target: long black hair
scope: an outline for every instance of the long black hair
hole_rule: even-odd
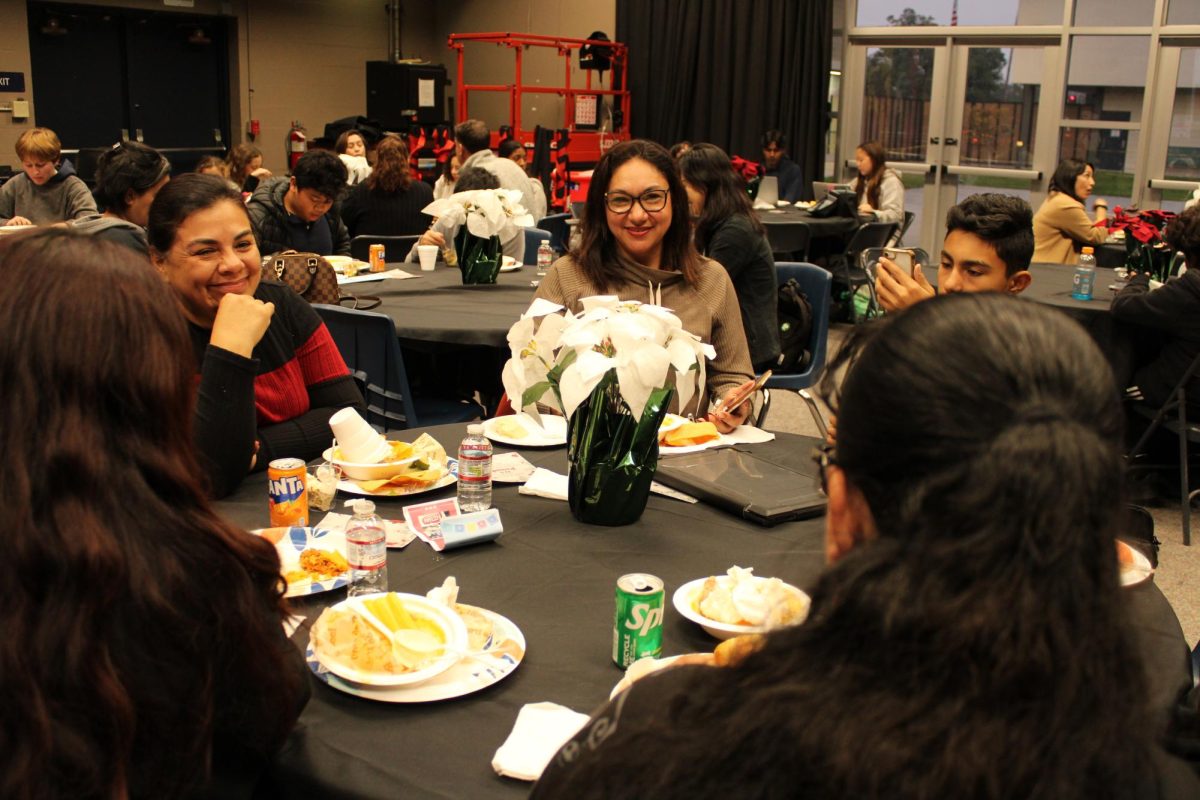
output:
[[[707,143],[697,143],[680,155],[678,161],[683,178],[688,184],[704,193],[704,208],[695,224],[695,245],[702,253],[718,227],[731,217],[737,215],[744,216],[758,233],[765,236],[765,228],[754,213],[745,187],[733,169],[732,162],[724,151],[715,145]]]
[[[1049,185],[1049,190],[1065,193],[1076,200],[1083,201],[1076,195],[1076,179],[1085,172],[1087,168],[1091,167],[1094,174],[1094,166],[1089,162],[1069,158],[1061,161],[1052,176]]]
[[[835,461],[869,506],[879,536],[856,546],[820,577],[806,623],[768,636],[764,648],[728,670],[694,668],[677,695],[654,698],[660,713],[643,727],[624,719],[598,752],[564,771],[569,784],[556,786],[559,796],[898,798],[1135,798],[1151,769],[1144,675],[1124,615],[1113,542],[1122,489],[1121,413],[1116,386],[1102,355],[1081,327],[1055,310],[996,294],[960,294],[924,302],[851,341],[826,374],[848,367],[839,393],[829,380],[823,389],[839,413]]]

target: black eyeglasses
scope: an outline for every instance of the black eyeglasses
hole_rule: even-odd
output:
[[[605,193],[605,203],[608,210],[617,214],[626,214],[631,211],[635,202],[639,204],[645,212],[658,212],[665,208],[669,199],[669,192],[664,189],[650,189],[635,197],[623,192]]]
[[[812,453],[812,457],[818,469],[818,475],[822,492],[827,492],[826,481],[826,475],[827,467],[831,465],[838,466],[835,454],[835,445],[825,442],[813,449]]]

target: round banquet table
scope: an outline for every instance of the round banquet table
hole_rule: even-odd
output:
[[[622,675],[611,659],[615,582],[624,573],[645,571],[665,582],[664,655],[711,650],[716,642],[672,607],[671,595],[688,580],[723,573],[732,565],[754,568],[757,575],[777,577],[809,590],[824,567],[822,518],[794,521],[766,529],[701,503],[689,504],[652,493],[642,519],[620,529],[590,526],[575,522],[565,502],[517,494],[516,484],[496,484],[492,503],[501,513],[505,531],[497,542],[437,554],[419,539],[388,555],[389,589],[423,594],[453,574],[461,587],[459,601],[491,609],[513,620],[526,637],[527,654],[518,668],[499,683],[460,698],[425,704],[387,704],[346,695],[312,677],[312,696],[271,773],[273,796],[382,798],[405,797],[525,797],[531,784],[497,776],[490,765],[494,753],[507,737],[523,704],[549,700],[588,714],[601,704]],[[1128,590],[1151,675],[1155,708],[1164,708],[1178,686],[1190,682],[1188,654],[1176,616],[1152,580]],[[265,473],[251,474],[236,494],[216,504],[219,512],[247,529],[268,525]],[[807,464],[815,439],[779,432],[775,441],[749,447],[782,456],[789,466]],[[292,638],[302,650],[307,644],[307,627],[326,606],[344,599],[344,589],[290,601],[295,612],[308,618]],[[454,486],[416,497],[376,499],[378,512],[386,519],[400,519],[405,504],[453,496]],[[535,465],[566,473],[565,448],[518,451]],[[465,424],[424,428],[451,452],[465,433]],[[411,429],[391,435],[411,442],[423,431]],[[324,512],[314,512],[311,521],[318,524]],[[496,444],[497,454],[511,449]]]
[[[1096,314],[1107,315],[1116,292],[1108,288],[1119,280],[1112,268],[1096,267],[1092,299],[1085,301],[1075,299],[1071,295],[1075,267],[1071,265],[1035,263],[1028,267],[1032,277],[1029,287],[1019,296],[1041,303],[1054,306],[1085,322]],[[932,286],[936,287],[938,279],[938,266],[932,265],[923,267],[926,277]]]
[[[818,240],[829,240],[821,246],[821,251],[840,252],[851,234],[859,227],[859,219],[836,216],[823,218],[813,217],[805,210],[790,205],[771,209],[756,209],[755,213],[766,228],[769,241],[773,239],[773,233],[778,234],[781,227],[799,225],[803,225],[809,228],[812,243]]]

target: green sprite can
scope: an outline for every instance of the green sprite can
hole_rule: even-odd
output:
[[[631,573],[618,578],[616,589],[616,605],[613,634],[613,660],[620,667],[624,669],[641,657],[659,657],[662,652],[662,630],[665,594],[663,581],[658,577],[643,573]]]

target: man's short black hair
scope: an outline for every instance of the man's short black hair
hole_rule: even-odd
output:
[[[457,143],[462,145],[468,155],[490,148],[490,131],[485,123],[476,119],[470,119],[458,124],[454,129],[455,139]]]
[[[765,148],[773,143],[778,149],[787,150],[787,136],[783,131],[776,129],[772,129],[765,132],[762,137],[762,147]]]
[[[1033,213],[1029,203],[1018,197],[996,193],[984,193],[971,196],[951,208],[948,212],[946,222],[946,235],[959,229],[977,236],[992,246],[1006,267],[1006,274],[1010,276],[1029,267],[1034,253],[1034,240],[1032,228]]]
[[[292,173],[297,190],[310,189],[318,192],[336,201],[346,185],[348,175],[346,167],[336,154],[322,150],[312,150],[305,153],[298,161]]]
[[[460,172],[459,177],[454,186],[455,192],[489,189],[500,189],[499,179],[492,172],[480,167],[468,167]]]

